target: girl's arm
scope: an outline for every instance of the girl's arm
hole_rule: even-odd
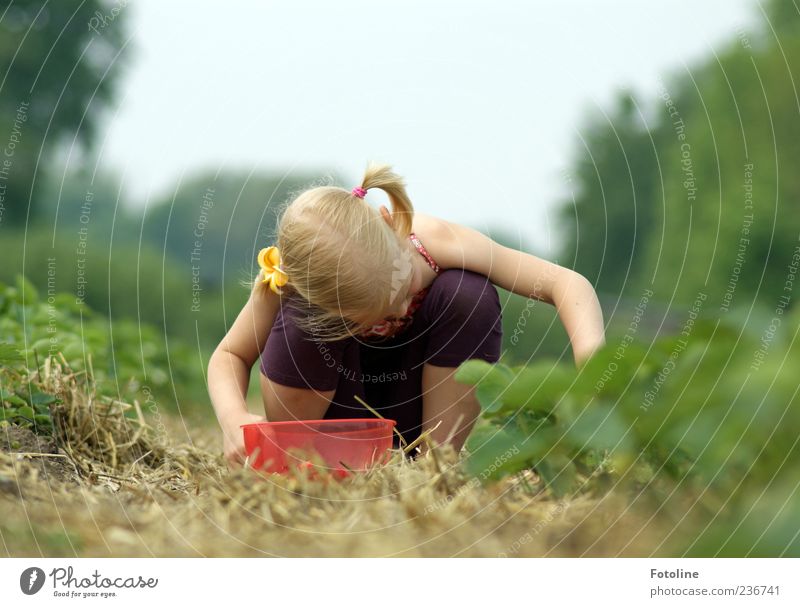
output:
[[[225,456],[230,464],[244,462],[242,431],[238,425],[263,420],[264,417],[249,413],[246,400],[251,368],[263,349],[280,306],[279,296],[263,286],[259,277],[255,283],[248,300],[228,332],[210,357],[208,365],[208,391],[218,420],[223,431]]]
[[[602,310],[593,286],[585,277],[576,272],[532,255],[503,246],[474,229],[439,219],[434,240],[438,243],[436,259],[442,269],[450,267],[463,268],[485,275],[497,286],[520,295],[540,300],[555,306],[571,342],[576,365],[581,365],[605,342]]]

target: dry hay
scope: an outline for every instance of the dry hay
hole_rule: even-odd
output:
[[[453,449],[437,449],[411,460],[396,452],[388,465],[338,481],[324,474],[311,479],[306,473],[262,476],[247,468],[228,472],[211,433],[187,433],[188,442],[176,444],[170,437],[188,429],[165,417],[162,432],[148,425],[139,403],[129,404],[95,394],[90,377],[70,372],[64,365],[48,362],[35,380],[44,390],[60,397],[51,410],[55,428],[53,439],[40,439],[25,429],[5,428],[0,446],[0,533],[8,556],[506,556],[564,556],[649,555],[665,532],[647,524],[647,515],[612,493],[600,499],[584,495],[558,502],[543,491],[534,473],[485,486],[463,474]]]

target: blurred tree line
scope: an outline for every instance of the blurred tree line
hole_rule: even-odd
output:
[[[92,161],[100,120],[110,104],[128,53],[127,13],[118,3],[98,1],[49,3],[27,0],[9,5],[0,24],[0,64],[6,69],[0,99],[0,146],[13,141],[12,165],[5,168],[0,157],[0,226],[5,255],[0,279],[11,283],[21,271],[46,294],[48,259],[56,259],[56,291],[68,291],[102,314],[157,323],[167,335],[198,342],[204,352],[217,343],[248,296],[240,281],[255,274],[255,252],[273,239],[276,206],[318,174],[197,174],[141,208],[127,203],[116,178],[94,170]],[[587,115],[571,173],[572,197],[560,204],[564,243],[557,260],[589,277],[599,292],[607,321],[624,325],[644,290],[652,288],[651,308],[682,309],[703,290],[711,307],[734,311],[755,301],[769,310],[783,290],[788,263],[800,229],[800,216],[791,213],[800,181],[790,162],[800,146],[797,93],[791,85],[800,51],[798,14],[788,0],[771,0],[759,31],[738,33],[712,58],[670,78],[646,104],[624,91],[609,115]],[[508,362],[522,363],[543,357],[570,357],[568,340],[554,308],[501,291]],[[500,226],[490,235],[500,242],[536,254]],[[82,170],[57,170],[59,157],[79,158]],[[652,332],[666,329],[657,320]]]
[[[702,292],[708,296],[706,314],[744,314],[752,307],[774,310],[782,293],[800,232],[800,214],[796,213],[800,190],[800,176],[793,168],[800,149],[800,103],[795,85],[800,57],[800,14],[790,0],[771,0],[757,16],[760,24],[756,31],[738,31],[712,56],[662,82],[656,95],[644,102],[623,90],[608,115],[588,115],[572,171],[572,199],[561,204],[561,224],[565,234],[563,256],[569,265],[589,278],[606,299],[625,308],[639,300],[646,288],[654,290],[654,299],[682,311]]]
[[[239,174],[199,175],[183,182],[175,189],[144,208],[127,204],[119,197],[119,184],[107,177],[93,177],[89,171],[71,174],[63,183],[54,179],[41,187],[47,201],[26,230],[7,231],[2,238],[7,251],[6,262],[0,269],[0,280],[12,282],[15,274],[23,272],[39,289],[46,289],[48,261],[55,263],[55,290],[75,293],[75,301],[111,318],[134,319],[163,326],[165,336],[175,336],[199,346],[204,352],[217,344],[238,313],[250,292],[241,282],[253,279],[257,270],[254,261],[258,250],[274,239],[276,206],[290,195],[290,191],[308,183],[310,178],[297,175],[290,177]]]
[[[64,0],[56,3],[43,0],[17,0],[5,4],[0,22],[0,136],[0,227],[24,225],[28,216],[35,215],[43,198],[37,191],[43,170],[59,145],[79,153],[90,146],[114,94],[128,54],[123,38],[126,16],[118,5],[96,0]]]
[[[217,343],[247,298],[248,291],[240,282],[255,275],[255,253],[272,238],[276,220],[273,209],[294,191],[310,182],[316,175],[250,175],[246,173],[197,174],[142,208],[129,204],[116,177],[97,170],[99,128],[107,116],[130,53],[128,4],[113,1],[71,0],[55,3],[42,0],[18,0],[5,6],[0,21],[0,132],[0,233],[4,250],[0,281],[13,283],[17,274],[24,274],[47,298],[47,292],[73,292],[77,302],[111,318],[140,320],[164,327],[165,336],[178,336],[189,342],[197,342],[204,352]]]

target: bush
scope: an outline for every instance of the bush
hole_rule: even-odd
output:
[[[71,369],[90,373],[101,393],[125,400],[142,399],[140,391],[145,389],[172,410],[205,400],[204,364],[188,346],[167,338],[165,334],[152,325],[126,320],[110,321],[84,305],[77,304],[74,295],[63,293],[50,294],[44,300],[29,281],[19,276],[14,286],[0,285],[0,333],[4,342],[0,345],[0,357],[6,374],[3,397],[7,407],[4,415],[9,415],[9,404],[20,407],[37,405],[29,401],[24,405],[17,400],[5,398],[13,393],[5,384],[19,384],[19,377],[15,380],[8,374],[29,372],[40,368],[50,356],[63,357]],[[25,408],[21,413],[31,413]]]
[[[658,476],[724,497],[752,488],[759,491],[774,481],[791,474],[789,463],[798,457],[797,428],[800,424],[796,379],[786,370],[800,367],[800,345],[788,339],[798,324],[784,319],[784,330],[774,336],[760,364],[757,355],[764,335],[728,318],[721,320],[698,319],[690,338],[681,335],[663,336],[647,343],[615,336],[578,370],[571,364],[546,361],[519,367],[469,360],[457,370],[456,380],[475,386],[483,415],[467,442],[469,471],[486,479],[498,478],[533,466],[554,494],[607,486],[604,481],[636,483]]]

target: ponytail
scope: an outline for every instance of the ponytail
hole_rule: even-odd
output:
[[[406,184],[402,177],[393,172],[390,165],[369,162],[360,186],[364,190],[375,188],[383,190],[387,195],[391,204],[391,211],[395,231],[399,237],[405,238],[412,232],[413,206],[406,191]]]
[[[372,318],[390,305],[396,296],[395,265],[402,252],[402,243],[412,231],[413,206],[408,196],[404,180],[387,165],[369,162],[360,185],[350,190],[335,186],[319,186],[304,190],[282,210],[278,221],[276,245],[280,252],[279,268],[289,279],[284,288],[290,288],[296,297],[290,299],[299,306],[300,313],[294,321],[300,328],[324,341],[340,339],[369,328],[382,318]],[[363,200],[366,190],[379,188],[387,194],[391,204],[392,228],[388,226],[377,209]],[[275,273],[275,263],[266,270]]]

